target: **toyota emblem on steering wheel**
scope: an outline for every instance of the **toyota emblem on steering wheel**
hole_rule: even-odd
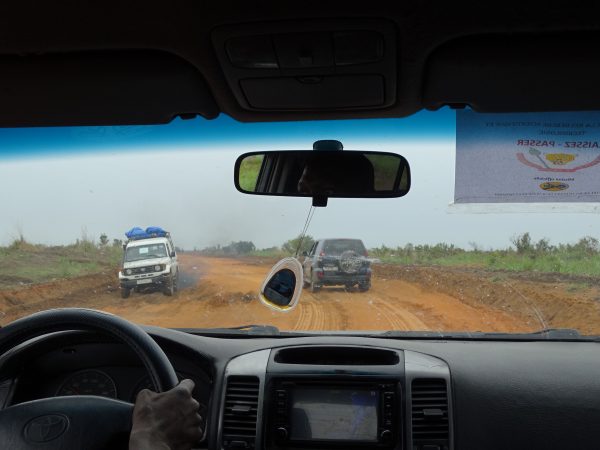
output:
[[[27,423],[24,429],[24,435],[29,442],[40,443],[49,442],[61,436],[66,430],[69,424],[67,417],[57,414],[50,414],[37,417]]]

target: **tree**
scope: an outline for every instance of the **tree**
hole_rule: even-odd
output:
[[[105,246],[108,244],[109,240],[108,241],[108,236],[104,233],[103,232],[100,236],[99,241],[100,241],[100,245],[104,247]]]
[[[301,234],[295,238],[287,241],[282,245],[282,250],[287,253],[294,255],[298,249],[298,254],[302,254],[304,252],[308,252],[314,244],[314,238],[306,234],[302,240]]]
[[[598,253],[600,249],[600,245],[599,240],[595,238],[590,236],[585,236],[578,241],[574,246],[576,250],[583,253],[587,255],[593,255]]]
[[[538,253],[542,254],[550,252],[553,250],[553,246],[550,245],[550,241],[546,238],[541,238],[535,245],[535,251]]]
[[[122,247],[123,241],[120,239],[115,239],[117,238],[113,239],[113,247]]]
[[[238,242],[233,242],[231,245],[234,254],[241,255],[245,255],[255,251],[257,249],[256,248],[253,242],[249,241],[240,241]]]
[[[527,232],[519,235],[512,236],[511,240],[512,244],[516,247],[517,253],[522,254],[529,253],[533,250],[533,246],[532,246],[530,234]]]

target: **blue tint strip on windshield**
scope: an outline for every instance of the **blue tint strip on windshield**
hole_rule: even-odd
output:
[[[158,148],[167,150],[169,146],[247,144],[249,152],[255,145],[263,146],[273,142],[280,146],[285,142],[290,142],[290,149],[298,142],[306,142],[306,148],[310,148],[313,141],[321,139],[337,139],[341,140],[356,139],[373,140],[378,142],[402,139],[443,139],[454,138],[455,126],[455,112],[446,109],[435,112],[424,111],[410,117],[401,119],[375,119],[261,123],[240,123],[225,115],[211,121],[203,119],[185,120],[177,119],[167,125],[145,126],[63,127],[20,128],[0,129],[0,158],[9,158],[51,154],[123,151]]]

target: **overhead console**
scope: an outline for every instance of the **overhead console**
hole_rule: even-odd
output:
[[[452,450],[451,421],[451,404],[449,370],[443,361],[419,353],[372,347],[348,346],[312,345],[281,348],[252,353],[233,359],[226,369],[226,386],[223,394],[220,430],[221,447],[225,449],[240,448],[262,448],[279,450],[328,449],[366,449]]]
[[[358,21],[347,20],[249,24],[218,28],[212,35],[214,47],[226,79],[236,99],[243,108],[249,110],[275,111],[350,110],[365,108],[382,108],[393,105],[396,99],[396,33],[394,28],[387,20],[362,20]]]

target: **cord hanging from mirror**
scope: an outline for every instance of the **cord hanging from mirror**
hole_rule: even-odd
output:
[[[305,222],[304,227],[301,233],[294,257],[297,258],[302,245],[304,239],[315,211],[315,207],[311,205]]]

